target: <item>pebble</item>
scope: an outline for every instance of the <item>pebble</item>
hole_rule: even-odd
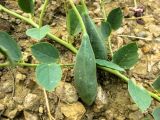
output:
[[[158,38],[155,38],[155,41],[160,43],[160,37],[156,37]]]
[[[44,108],[40,106],[39,109],[39,113],[41,113],[42,114],[44,110]]]
[[[129,114],[129,120],[141,120],[143,117],[143,113],[140,111],[135,111],[137,112],[133,112]]]
[[[108,99],[106,94],[104,90],[103,90],[101,86],[99,86],[97,90],[97,97],[96,98],[94,108],[93,106],[94,112],[100,112],[106,110],[108,103]]]
[[[155,36],[153,37],[157,37],[160,36],[160,26],[152,24],[150,25],[149,26],[149,31]]]
[[[39,108],[38,105],[39,107],[39,97],[35,94],[33,94],[29,93],[25,98],[24,103],[25,104],[23,104],[25,109],[28,110],[35,110]]]
[[[128,105],[128,108],[132,111],[137,111],[139,109],[136,104],[131,104],[133,105]]]
[[[56,95],[60,97],[61,99],[61,101],[69,103],[73,103],[78,101],[78,97],[77,92],[75,88],[72,84],[64,82],[59,83],[61,84],[56,88]]]
[[[25,80],[26,79],[26,75],[19,73],[17,73],[16,76],[16,80],[18,81]]]
[[[11,119],[15,118],[18,112],[18,110],[16,109],[12,110],[11,111],[9,110],[5,111],[4,116],[5,116]]]
[[[0,111],[2,111],[6,108],[5,107],[4,105],[0,103]]]
[[[84,115],[86,111],[84,106],[79,102],[75,102],[77,103],[69,104],[61,104],[60,109],[62,113],[63,113],[66,118],[66,120],[81,120],[82,116]]]
[[[24,112],[24,116],[25,120],[39,120],[38,116],[35,114],[25,111]]]

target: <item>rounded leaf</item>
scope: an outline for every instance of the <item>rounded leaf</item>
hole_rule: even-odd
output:
[[[41,64],[37,66],[36,71],[36,80],[39,85],[44,88],[45,88],[45,90],[49,91],[53,91],[56,87],[60,81],[62,77],[62,71],[60,65],[59,65],[55,63],[51,63],[53,64]]]
[[[13,39],[12,38],[8,33],[0,31],[0,52],[3,52],[1,53],[7,55],[8,59],[12,62],[15,62],[20,61],[21,57],[22,57],[21,53],[20,48],[17,44],[15,40]]]
[[[141,110],[143,112],[148,109],[151,103],[152,99],[150,95],[146,89],[145,89],[141,86],[137,86],[135,82],[136,81],[130,80],[128,82],[128,89],[129,93],[134,101],[138,106]]]
[[[34,44],[31,48],[32,53],[33,55],[39,62],[44,63],[53,63],[58,61],[59,59],[59,54],[58,50],[49,43],[43,42],[39,42],[41,43]]]
[[[124,46],[114,53],[112,62],[115,63],[125,69],[129,69],[130,68],[135,64],[137,63],[138,59],[138,47],[136,43],[132,43],[128,44]]]
[[[33,13],[34,9],[34,0],[18,0],[18,4],[19,6],[24,12],[29,13]]]
[[[112,29],[116,30],[117,29],[121,26],[123,17],[123,12],[122,14],[121,8],[115,8],[117,9],[113,9],[109,14],[107,18],[107,20],[111,25]]]
[[[40,28],[32,28],[27,30],[26,33],[26,34],[32,38],[39,40],[43,39],[47,34],[50,30],[50,29],[49,25],[46,25]]]
[[[159,107],[155,109],[152,114],[154,118],[154,120],[159,120],[160,118],[160,107]]]

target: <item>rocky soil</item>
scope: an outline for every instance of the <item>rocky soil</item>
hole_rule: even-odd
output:
[[[151,107],[144,113],[142,113],[131,99],[127,90],[127,84],[123,82],[114,76],[100,71],[98,93],[95,103],[90,107],[86,106],[79,98],[73,83],[73,68],[63,68],[63,77],[62,81],[54,92],[48,93],[49,102],[52,115],[54,116],[56,120],[153,120],[151,114],[153,109],[160,104],[156,101],[153,101]],[[121,28],[112,34],[112,47],[114,51],[123,45],[132,41],[137,42],[139,49],[139,62],[131,70],[127,72],[127,75],[146,87],[160,74],[160,8],[159,0],[137,0],[139,6],[144,8],[143,18],[142,18],[141,22],[137,21],[134,16],[134,12],[130,10],[135,6],[132,0],[106,0],[106,9],[107,13],[112,9],[120,6],[123,10],[125,17]],[[9,67],[7,68],[0,68],[0,120],[48,120],[47,110],[44,97],[43,91],[35,82],[34,68],[20,67],[13,68]],[[26,36],[25,32],[27,28],[31,28],[31,26],[20,20],[0,11],[0,31],[5,31],[10,33],[15,38],[22,48],[24,61],[30,63],[36,63],[35,59],[31,56],[30,47],[36,41]],[[50,0],[50,4],[47,11],[44,22],[46,24],[50,24],[52,29],[52,33],[61,38],[67,38],[65,14],[64,2],[59,0],[56,1]],[[91,0],[87,2],[91,15],[98,25],[102,17],[98,0]],[[71,63],[75,60],[75,56],[69,51],[62,46],[54,42],[50,42],[53,44],[60,50],[61,56],[61,63]],[[4,4],[8,8],[22,15],[29,16],[21,11],[20,11],[15,0],[1,0],[0,4]],[[39,15],[41,0],[37,0],[36,9],[36,16]],[[123,35],[142,37],[146,39],[143,39],[130,38]],[[5,59],[0,53],[0,63],[4,63]],[[78,38],[72,43],[78,45]],[[50,39],[46,37],[44,41],[48,41]]]

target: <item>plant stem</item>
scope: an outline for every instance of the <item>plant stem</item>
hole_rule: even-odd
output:
[[[51,115],[49,103],[46,91],[44,90],[46,89],[43,89],[46,103],[47,110],[48,112],[49,120],[55,120],[55,118]]]
[[[7,13],[20,19],[28,23],[37,28],[40,27],[37,24],[28,18],[22,16],[18,14],[7,9],[1,5],[0,6],[0,11],[2,10]],[[70,44],[64,41],[50,33],[46,34],[52,39],[53,39],[57,42],[64,46],[70,50],[74,53],[76,54],[77,52],[76,48]],[[111,73],[121,78],[124,82],[128,82],[129,78],[128,78],[122,74],[120,72],[106,67],[99,66],[97,67],[103,70]],[[76,15],[77,14],[78,15],[80,20],[81,20],[81,26],[83,26],[83,31],[85,31],[86,33],[85,27],[83,23],[83,21],[81,17],[78,12],[78,11],[75,6],[72,0],[69,0],[72,4],[76,12],[77,11]],[[19,66],[34,67],[38,65],[36,64],[30,64],[30,65],[27,63],[18,63]],[[154,93],[147,90],[150,95],[158,101],[160,102],[160,97]],[[10,63],[6,62],[7,63],[0,64],[0,67],[5,67],[10,65]],[[145,39],[143,38],[137,37],[125,35],[118,35],[121,36],[128,37],[132,37],[140,39]],[[84,0],[80,0],[83,1],[84,3]],[[70,66],[72,66],[71,64]]]
[[[73,0],[69,0],[70,4],[72,7],[78,18],[82,29],[83,33],[87,33],[86,29],[81,16],[76,7],[74,4]],[[83,2],[84,2],[84,1],[83,0]]]
[[[105,7],[104,0],[100,0],[100,3],[101,11],[103,15],[104,20],[105,22],[107,18],[106,15]]]
[[[100,66],[97,67],[103,70],[111,73],[117,76],[123,80],[124,82],[128,83],[128,82],[130,79],[126,77],[126,76],[122,74],[118,71],[108,68]],[[160,96],[159,96],[156,94],[146,89],[146,90],[150,95],[151,96],[156,99],[156,100],[160,102]]]
[[[24,63],[25,62],[21,63],[23,62],[19,63],[16,63],[17,66],[26,67],[36,67],[40,64],[38,64]],[[72,63],[70,64],[58,64],[62,67],[73,67],[75,65]],[[0,64],[0,67],[7,67],[12,65],[8,62]]]
[[[109,51],[112,58],[113,56],[113,54],[111,41],[111,36],[110,35],[108,39],[108,43]]]
[[[44,5],[43,3],[42,7],[43,5],[42,10],[40,14],[39,23],[39,27],[42,27],[43,23],[43,19],[45,12],[46,11],[49,0],[45,0]]]
[[[137,8],[137,2],[138,1],[134,0],[134,7]]]
[[[10,65],[10,63],[8,62],[5,63],[1,64],[0,63],[0,67],[5,67]]]
[[[85,10],[86,13],[87,11],[87,7],[85,3],[86,1],[85,0],[81,0],[81,3],[83,7]]]
[[[39,28],[39,25],[38,25],[33,21],[29,18],[24,17],[14,12],[9,10],[1,5],[0,6],[0,10],[2,10],[7,13],[13,16],[15,16],[15,17],[20,19],[30,24],[34,27]],[[70,50],[74,53],[77,53],[77,49],[71,44],[68,43],[61,39],[50,33],[48,33],[47,36],[48,36],[55,41],[64,46]]]
[[[133,36],[127,35],[117,35],[120,37],[125,37],[138,39],[151,41],[152,39],[140,37]]]
[[[1,10],[13,16],[15,16],[15,17],[20,19],[30,24],[35,27],[37,27],[39,26],[35,23],[29,18],[24,17],[20,15],[15,12],[9,10],[1,5],[0,6],[0,10]]]

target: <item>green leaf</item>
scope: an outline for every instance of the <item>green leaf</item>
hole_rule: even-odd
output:
[[[145,89],[141,86],[137,86],[135,82],[136,81],[129,80],[128,83],[128,89],[129,93],[134,101],[138,106],[141,110],[143,112],[148,109],[150,105],[152,100],[151,96],[149,94],[146,89]]]
[[[154,89],[158,91],[159,93],[160,91],[160,75],[153,83],[152,85]]]
[[[81,32],[81,28],[79,20],[73,9],[71,9],[68,11],[67,18],[67,24],[66,22],[67,26],[67,29],[69,34],[73,36],[75,36]],[[80,5],[76,6],[77,9],[81,15],[83,14],[85,10],[84,9],[82,5]]]
[[[26,34],[32,38],[39,40],[43,39],[47,34],[50,30],[50,29],[49,25],[46,25],[40,28],[32,28],[27,30],[26,33]]]
[[[51,64],[41,64],[37,66],[36,71],[36,80],[39,85],[44,88],[46,89],[44,90],[52,91],[54,90],[60,81],[62,77],[62,71],[60,65],[56,64],[57,63],[53,63]]]
[[[20,61],[21,57],[22,57],[21,53],[20,48],[17,44],[15,40],[13,39],[12,38],[8,33],[0,31],[0,52],[2,52],[2,54],[7,55],[7,56],[11,63],[12,61],[12,63]]]
[[[89,36],[86,34],[84,34],[82,39],[82,43],[76,57],[76,62],[74,68],[74,75],[75,83],[77,90],[78,93],[83,102],[87,104],[87,105],[91,105],[94,101],[96,97],[97,93],[97,85],[96,68],[96,63],[94,54],[90,43]]]
[[[102,33],[99,33],[98,29],[94,22],[93,21],[87,13],[86,12],[83,16],[83,19],[87,32],[92,46],[96,59],[105,59],[106,61],[107,57],[107,50],[106,45],[101,34]]]
[[[34,11],[34,0],[18,0],[18,4],[19,6],[24,12],[29,13],[33,13]]]
[[[115,63],[125,69],[129,69],[130,68],[135,64],[137,63],[138,59],[138,47],[136,43],[131,43],[127,45],[126,45],[118,50],[118,51],[115,52],[113,56],[113,63]]]
[[[122,71],[126,71],[118,65],[115,64],[106,60],[96,59],[96,63],[101,66],[110,68],[115,70]]]
[[[154,120],[160,120],[160,107],[159,107],[155,109],[152,114],[154,118]]]
[[[111,27],[111,26],[107,21],[105,22],[103,21],[100,26],[99,30],[102,35],[102,38],[104,41],[107,40],[107,39],[110,35],[112,30]]]
[[[33,55],[39,62],[44,63],[53,63],[58,61],[59,59],[59,53],[57,49],[55,47],[48,43],[44,42],[39,42],[41,43],[38,43],[32,46],[31,49]]]
[[[122,14],[121,8],[115,8],[117,9],[113,9],[109,14],[107,18],[107,20],[111,25],[112,29],[116,30],[121,26],[123,17],[123,12]]]

